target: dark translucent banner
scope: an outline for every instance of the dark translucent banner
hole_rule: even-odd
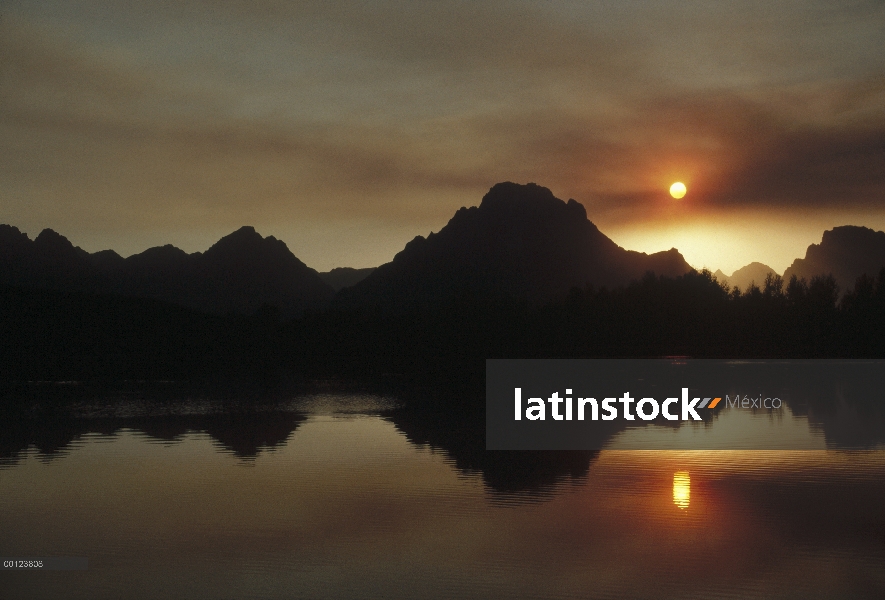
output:
[[[885,360],[788,360],[737,361],[674,359],[645,360],[519,360],[491,359],[486,361],[486,449],[492,450],[699,449],[885,449]]]

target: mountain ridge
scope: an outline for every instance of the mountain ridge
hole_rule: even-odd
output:
[[[858,277],[865,274],[874,278],[885,265],[885,232],[861,226],[846,225],[823,231],[820,244],[809,244],[804,258],[798,258],[785,270],[783,278],[786,282],[793,276],[809,280],[813,277],[821,275],[832,275],[843,293],[853,290]]]
[[[676,248],[651,254],[622,249],[589,220],[584,206],[572,199],[564,202],[539,184],[503,182],[492,187],[477,206],[459,208],[441,230],[413,238],[390,262],[373,269],[340,268],[320,274],[294,256],[282,240],[262,236],[251,226],[244,226],[223,237],[205,251],[190,254],[168,243],[125,258],[110,249],[89,254],[52,229],[43,229],[33,241],[13,225],[0,225],[0,285],[125,295],[157,299],[208,312],[252,314],[266,306],[275,306],[287,318],[332,304],[340,308],[374,305],[396,310],[434,306],[463,294],[480,299],[511,297],[542,303],[565,295],[572,287],[617,287],[641,278],[648,272],[675,278],[693,270]],[[842,226],[824,231],[820,243],[808,246],[805,258],[797,258],[782,276],[786,283],[792,275],[809,280],[815,276],[832,274],[843,292],[852,290],[860,274],[875,276],[885,264],[885,233],[860,226]],[[754,262],[727,276],[719,270],[714,274],[719,281],[744,290],[752,282],[761,287],[768,273],[777,273],[765,264]]]
[[[414,237],[391,261],[379,267],[362,281],[338,293],[335,302],[341,306],[384,305],[392,309],[436,305],[457,293],[466,292],[483,297],[521,297],[531,301],[544,301],[563,296],[573,287],[622,285],[641,277],[650,270],[662,275],[677,276],[693,271],[676,248],[650,255],[623,249],[605,235],[587,218],[585,208],[573,199],[566,202],[555,197],[550,190],[534,183],[523,185],[505,181],[492,187],[478,206],[460,208],[439,232]]]
[[[46,228],[32,241],[14,226],[2,225],[0,229],[0,283],[13,287],[40,288],[89,293],[106,293],[155,299],[215,314],[233,313],[252,314],[266,305],[276,306],[283,316],[294,316],[308,309],[322,308],[335,293],[318,275],[290,252],[284,242],[270,236],[264,239],[253,227],[245,226],[222,238],[206,251],[189,254],[170,244],[154,247],[126,258],[109,249],[91,254],[72,244],[66,237]]]

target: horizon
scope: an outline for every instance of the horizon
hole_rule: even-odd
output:
[[[640,249],[624,246],[601,229],[600,231],[626,250],[634,250],[648,254],[669,250],[673,247],[680,252],[690,266],[698,271],[707,270],[714,273],[718,270],[728,277],[732,276],[735,271],[754,263],[761,263],[782,275],[794,260],[804,258],[809,244],[820,244],[824,232],[841,226],[853,226],[864,227],[877,231],[883,231],[867,225],[859,225],[855,223],[845,223],[822,230],[817,236],[815,240],[807,243],[783,267],[779,267],[774,261],[768,262],[764,260],[753,260],[733,268],[712,267],[707,264],[696,265],[679,246],[673,245],[656,249]],[[309,267],[321,273],[330,271],[337,268],[376,268],[393,260],[393,256],[388,260],[377,264],[356,266],[345,264],[332,266],[328,268],[318,268],[310,264],[295,252],[287,241],[271,234],[266,234],[257,227],[253,225],[244,224],[220,235],[204,247],[196,249],[182,248],[176,244],[171,244],[190,254],[204,252],[222,238],[235,232],[244,227],[251,227],[264,238],[273,237],[284,242],[294,256],[303,262]],[[13,223],[6,224],[17,228],[33,241],[43,229],[50,229],[68,239],[75,247],[79,247],[88,252],[93,253],[105,250],[112,250],[124,258],[136,255],[149,249],[166,245],[171,242],[160,242],[129,254],[125,254],[114,248],[85,248],[65,232],[50,228],[43,228],[35,232],[25,231]],[[416,234],[426,238],[428,234]],[[437,233],[442,227],[432,232]],[[588,215],[588,221],[593,221]]]
[[[382,265],[415,236],[439,230],[459,207],[474,205],[495,181],[537,181],[560,198],[580,201],[598,228],[623,248],[650,253],[677,247],[690,264],[728,273],[755,261],[781,272],[827,229],[850,223],[885,231],[885,152],[885,55],[885,4],[808,1],[797,7],[750,1],[729,4],[668,1],[593,6],[563,0],[541,4],[514,0],[479,5],[460,2],[297,3],[186,0],[173,6],[153,1],[114,3],[13,0],[0,8],[0,49],[7,58],[0,73],[4,110],[0,116],[0,183],[4,190],[0,219],[30,232],[51,227],[90,252],[111,248],[125,256],[168,242],[188,252],[200,251],[244,222],[285,242],[296,256],[316,270]],[[687,185],[686,197],[675,201],[667,191],[676,180]]]

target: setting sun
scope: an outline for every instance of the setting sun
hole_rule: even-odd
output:
[[[681,182],[676,182],[671,185],[669,191],[671,196],[676,199],[680,199],[685,196],[687,189],[685,185]]]

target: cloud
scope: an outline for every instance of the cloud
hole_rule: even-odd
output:
[[[319,223],[330,232],[359,221],[412,227],[415,234],[439,228],[458,207],[476,203],[490,186],[501,180],[535,181],[586,204],[592,219],[621,224],[658,218],[670,182],[683,178],[690,187],[686,203],[699,211],[769,210],[877,207],[883,197],[885,120],[884,4],[807,2],[800,9],[767,3],[651,2],[364,2],[190,1],[144,2],[18,2],[6,4],[0,23],[0,180],[5,192],[0,219],[34,230],[53,225],[69,233],[126,230],[164,243],[163,231],[285,223],[295,232]]]
[[[477,135],[485,139],[485,144],[499,147],[502,164],[516,165],[525,179],[542,180],[569,191],[594,207],[597,214],[613,210],[629,220],[631,206],[637,219],[646,219],[649,206],[658,202],[672,180],[685,179],[699,208],[714,209],[854,208],[873,205],[885,197],[885,79],[842,80],[784,94],[783,89],[751,91],[720,90],[675,96],[662,96],[625,104],[617,117],[557,108],[481,118],[473,124]]]
[[[646,112],[658,120],[673,123],[684,138],[709,141],[712,167],[713,177],[701,177],[699,187],[711,205],[783,208],[811,208],[827,206],[867,206],[885,196],[885,77],[858,81],[838,81],[813,89],[785,94],[779,90],[754,99],[731,93],[702,95],[659,102]]]

